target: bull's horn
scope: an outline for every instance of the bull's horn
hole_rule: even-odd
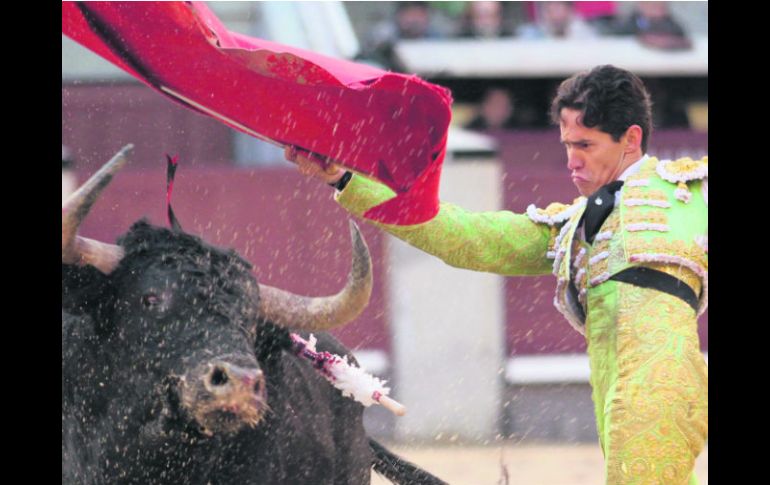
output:
[[[373,285],[371,260],[368,248],[356,224],[351,219],[350,228],[353,251],[352,263],[346,286],[336,295],[325,297],[310,297],[293,294],[284,290],[260,284],[260,312],[262,317],[278,325],[299,330],[322,331],[341,326],[353,320],[362,312],[369,302]]]
[[[92,265],[104,273],[110,273],[118,264],[124,253],[120,246],[105,243],[82,237],[77,235],[78,228],[102,191],[109,184],[114,174],[126,163],[126,154],[134,147],[131,143],[124,147],[83,185],[62,203],[62,264]]]

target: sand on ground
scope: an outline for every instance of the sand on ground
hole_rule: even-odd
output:
[[[452,485],[570,485],[602,485],[604,481],[603,457],[598,444],[560,445],[525,445],[477,446],[448,446],[410,447],[385,444],[391,451],[429,471]],[[696,472],[700,485],[708,485],[708,447],[696,460]],[[389,481],[373,472],[372,485],[387,485]],[[503,464],[509,481],[502,480],[504,473]]]

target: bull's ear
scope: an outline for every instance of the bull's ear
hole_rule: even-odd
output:
[[[101,306],[105,304],[105,298],[109,284],[109,277],[92,266],[79,266],[62,264],[62,310],[74,315],[81,315],[88,314],[96,318]]]

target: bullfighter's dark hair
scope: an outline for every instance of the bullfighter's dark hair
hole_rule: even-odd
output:
[[[652,106],[649,94],[640,78],[630,72],[611,65],[602,65],[585,72],[574,75],[561,83],[551,106],[551,120],[558,125],[560,121],[561,109],[566,108],[582,111],[582,124],[590,129],[594,127],[611,135],[616,143],[631,125],[639,125],[642,130],[642,151],[646,152],[652,129]]]

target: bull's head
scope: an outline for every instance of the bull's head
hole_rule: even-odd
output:
[[[179,231],[154,227],[143,221],[137,222],[114,246],[77,236],[77,229],[101,191],[125,161],[126,147],[62,204],[62,262],[70,268],[82,266],[98,281],[98,291],[89,291],[90,302],[78,302],[80,310],[93,315],[115,378],[129,382],[134,394],[155,395],[171,392],[176,406],[196,422],[205,434],[237,431],[245,425],[257,425],[267,409],[265,380],[255,354],[255,340],[263,327],[272,325],[308,330],[324,330],[345,324],[360,314],[368,302],[372,287],[371,264],[367,248],[356,226],[351,222],[354,251],[352,268],[345,288],[336,295],[320,298],[305,297],[256,283],[251,271],[251,265],[234,252],[210,246],[196,237]]]

